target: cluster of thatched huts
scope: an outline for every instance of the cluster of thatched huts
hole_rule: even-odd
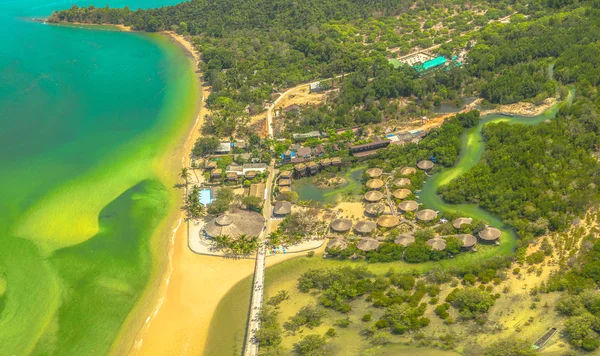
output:
[[[331,224],[331,232],[338,234],[346,234],[353,230],[359,237],[356,247],[363,251],[369,251],[377,249],[380,243],[378,239],[370,237],[378,228],[385,229],[390,229],[398,226],[401,221],[399,217],[386,212],[386,205],[382,201],[386,195],[379,190],[386,185],[381,178],[383,171],[379,168],[370,168],[364,174],[369,178],[366,184],[368,190],[364,195],[364,200],[368,203],[365,207],[365,215],[376,218],[376,221],[362,220],[354,224],[352,220],[343,218],[334,220]],[[402,213],[413,213],[417,221],[428,222],[435,221],[438,217],[438,212],[431,209],[425,209],[419,210],[419,203],[414,200],[403,200],[411,197],[412,191],[408,188],[413,184],[408,177],[394,179],[393,184],[396,188],[391,195],[401,201],[398,205],[398,211]],[[473,249],[479,239],[481,243],[492,242],[497,242],[501,234],[500,230],[492,227],[486,227],[475,236],[471,234],[458,234],[446,236],[437,236],[426,241],[432,250],[443,251],[447,246],[446,238],[451,236],[461,240],[463,249]],[[343,236],[338,235],[328,243],[327,248],[345,249],[350,244]],[[405,247],[416,242],[414,235],[410,234],[401,234],[394,239],[394,243]],[[473,218],[461,217],[452,221],[452,225],[456,230],[460,230],[466,225],[472,225]],[[429,171],[435,166],[431,160],[422,160],[417,165],[418,169]],[[412,167],[404,167],[399,170],[402,175],[407,176],[416,173],[416,169]]]

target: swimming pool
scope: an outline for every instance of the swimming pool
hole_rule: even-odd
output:
[[[212,193],[210,189],[202,189],[204,190],[200,190],[199,199],[200,203],[204,205],[207,205],[211,203],[212,201]]]

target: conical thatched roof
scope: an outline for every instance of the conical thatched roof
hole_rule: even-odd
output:
[[[412,192],[409,189],[401,188],[402,189],[398,189],[393,192],[393,196],[398,199],[404,199],[409,196]]]
[[[392,228],[398,225],[400,221],[398,217],[393,215],[382,215],[384,216],[380,216],[377,222],[378,225],[385,228]]]
[[[416,216],[419,220],[424,221],[430,221],[436,218],[437,217],[437,213],[433,210],[429,209],[423,209],[425,210],[418,211],[416,214]]]
[[[232,212],[224,214],[212,220],[204,226],[204,230],[207,235],[211,237],[223,236],[227,236],[234,239],[244,234],[251,236],[257,236],[262,232],[264,220],[262,216],[258,213],[244,210],[235,210]]]
[[[333,231],[340,232],[345,232],[349,231],[352,227],[352,221],[348,219],[337,219],[332,222],[330,226]]]
[[[365,212],[370,215],[377,215],[383,213],[385,210],[385,205],[381,203],[370,203],[372,204],[367,204],[365,208]]]
[[[473,220],[472,218],[460,217],[459,217],[452,222],[452,224],[456,229],[460,229],[464,224],[469,225],[471,224]]]
[[[408,201],[404,201],[399,204],[399,208],[403,211],[407,212],[408,211],[413,211],[417,209],[418,208],[418,204],[416,201],[412,200],[406,200]]]
[[[379,201],[383,198],[383,194],[379,191],[369,191],[364,195],[364,199],[367,201],[372,202],[377,202]]]
[[[367,251],[375,250],[377,249],[379,245],[379,241],[375,239],[371,238],[361,238],[357,245],[358,250]]]
[[[482,240],[489,241],[493,241],[498,240],[501,234],[501,232],[499,229],[491,227],[486,227],[486,228],[479,232],[479,236]]]
[[[377,224],[371,221],[359,221],[355,226],[354,230],[358,233],[363,234],[368,234],[372,232],[376,228]]]
[[[416,169],[413,167],[402,167],[400,171],[401,174],[407,176],[405,175],[410,175],[416,173]]]
[[[433,169],[433,162],[432,162],[429,160],[424,160],[418,163],[417,164],[417,168],[418,166],[420,170],[421,169],[425,171],[430,170],[432,167]]]
[[[364,173],[370,178],[377,178],[381,176],[383,172],[384,171],[380,168],[370,168]]]
[[[400,245],[407,246],[411,243],[414,243],[415,241],[415,237],[412,235],[399,235],[394,241],[395,243]]]
[[[428,170],[432,168],[433,168],[434,164],[432,161],[428,160],[423,160],[419,162],[418,161],[417,166],[418,168],[424,170]]]
[[[366,184],[367,188],[372,189],[381,189],[379,188],[383,187],[384,183],[381,179],[377,179],[371,179],[366,182]]]
[[[445,250],[446,246],[446,242],[444,239],[437,237],[436,237],[427,241],[426,243],[434,250],[442,251]]]
[[[340,237],[336,237],[336,238],[330,240],[327,245],[327,248],[330,249],[336,248],[337,249],[342,250],[348,247],[348,243],[344,238]]]
[[[290,202],[286,201],[277,201],[273,209],[273,213],[277,215],[286,215],[290,213],[291,211],[292,204]]]
[[[463,242],[463,246],[464,248],[468,248],[472,247],[476,244],[477,240],[476,237],[470,234],[462,234],[454,236]]]
[[[394,185],[399,187],[410,186],[411,184],[411,180],[407,178],[399,178],[395,180],[394,181]]]

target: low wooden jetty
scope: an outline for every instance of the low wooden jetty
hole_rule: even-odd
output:
[[[558,329],[556,327],[552,327],[554,328],[549,329],[546,333],[537,340],[535,342],[532,347],[532,348],[537,350],[542,348],[550,339],[553,335],[557,333]]]

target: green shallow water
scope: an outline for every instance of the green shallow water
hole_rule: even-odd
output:
[[[346,181],[346,182],[337,187],[319,188],[314,183],[314,177],[308,177],[292,181],[292,190],[297,192],[301,201],[309,201],[335,203],[341,201],[344,196],[353,196],[360,195],[362,191],[362,184],[361,180],[365,170],[366,170],[366,166],[359,166],[342,173]]]
[[[83,29],[30,22],[25,18],[48,16],[52,10],[70,7],[73,1],[11,0],[0,2],[0,159],[2,170],[0,181],[0,355],[52,354],[71,355],[106,354],[119,334],[125,321],[157,271],[161,254],[152,238],[165,218],[175,207],[176,194],[171,188],[174,179],[163,163],[191,123],[198,95],[195,77],[190,61],[178,47],[163,36]],[[108,1],[113,6],[149,7],[177,3],[171,0],[129,1]]]

